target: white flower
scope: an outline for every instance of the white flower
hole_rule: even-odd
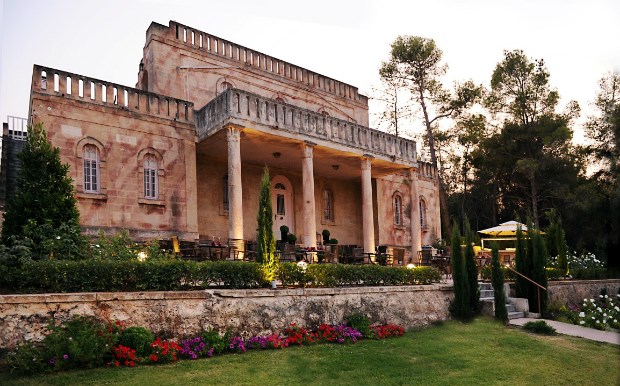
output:
[[[579,317],[582,318],[586,317],[585,316],[585,314],[583,311],[579,313]]]
[[[593,303],[594,303],[594,299],[590,299],[590,302]]]
[[[603,295],[599,295],[600,298],[603,298]]]
[[[608,295],[604,295],[604,298],[607,299],[608,297]]]
[[[60,236],[56,236],[56,239],[59,240],[60,240],[61,237]]]
[[[614,319],[614,323],[617,323],[617,319]]]
[[[596,320],[596,323],[600,323],[600,321],[598,320]]]
[[[620,312],[620,308],[617,306],[615,306],[614,309],[618,312]]]
[[[578,323],[580,324],[584,324],[585,322],[583,320]]]
[[[605,313],[603,313],[603,317],[607,317],[607,314]]]
[[[593,320],[596,318],[593,316],[590,318]]]
[[[603,311],[602,310],[600,307],[597,307],[597,310],[599,313]]]

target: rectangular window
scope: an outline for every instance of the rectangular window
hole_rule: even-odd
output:
[[[148,199],[158,199],[158,182],[157,178],[158,166],[157,161],[153,155],[147,155],[144,160],[144,197]]]
[[[98,152],[96,147],[89,145],[84,147],[84,192],[89,193],[99,193],[99,186],[98,179],[99,175],[98,166]]]
[[[277,194],[276,199],[277,215],[285,215],[285,200],[284,196],[285,195]]]

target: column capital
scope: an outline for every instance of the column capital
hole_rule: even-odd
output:
[[[316,144],[312,142],[308,141],[304,141],[304,143],[302,143],[303,154],[303,158],[313,158],[313,149]]]
[[[373,159],[374,161],[374,157],[370,155],[365,154],[361,159],[361,166],[362,170],[366,170],[371,168],[371,164]]]
[[[224,126],[224,129],[227,130],[227,141],[230,142],[238,142],[240,139],[240,134],[243,130],[243,126],[236,125],[232,124],[228,124]]]

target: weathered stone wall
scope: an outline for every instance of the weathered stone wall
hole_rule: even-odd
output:
[[[153,22],[147,31],[138,85],[141,89],[192,101],[198,110],[230,86],[274,99],[279,98],[284,101],[314,111],[325,112],[332,116],[368,126],[368,98],[359,94],[355,87],[237,44],[178,23],[170,20],[169,27]]]
[[[173,292],[49,294],[35,295],[0,295],[0,348],[12,347],[24,340],[39,340],[44,337],[48,320],[52,317],[56,320],[65,320],[75,315],[89,315],[111,320],[123,320],[129,325],[145,326],[160,334],[181,337],[197,333],[208,328],[219,330],[232,329],[243,336],[251,334],[266,334],[281,330],[293,322],[303,326],[315,327],[322,323],[340,323],[351,312],[362,312],[376,322],[401,324],[407,328],[423,326],[449,318],[448,307],[453,298],[451,287],[446,285],[332,288],[235,290],[216,290]]]
[[[607,280],[582,280],[560,281],[555,281],[549,282],[548,289],[548,303],[551,304],[555,302],[563,304],[581,304],[584,299],[596,298],[597,299],[602,289],[606,289],[609,296],[615,297],[620,289],[620,279],[611,279]]]
[[[31,99],[31,118],[33,123],[42,123],[51,144],[59,148],[61,161],[69,165],[69,175],[74,181],[80,216],[81,225],[88,231],[95,234],[100,230],[113,232],[127,228],[133,237],[145,239],[166,238],[176,235],[183,239],[193,240],[197,237],[196,204],[196,164],[195,133],[191,111],[194,107],[187,103],[125,87],[51,69],[35,66]],[[99,150],[99,193],[87,193],[84,188],[83,147],[91,144]],[[156,199],[144,199],[144,186],[143,163],[145,154],[151,154],[157,158],[158,176],[158,194]],[[103,101],[102,86],[107,90],[107,99]],[[53,80],[56,73],[60,84],[55,87]],[[79,92],[77,83],[82,81],[85,86]],[[48,81],[41,81],[44,70]],[[91,97],[91,82],[95,91]],[[183,113],[183,105],[187,105],[187,111]],[[116,101],[113,93],[114,89],[117,93]]]

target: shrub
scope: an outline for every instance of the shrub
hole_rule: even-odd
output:
[[[43,372],[50,367],[50,364],[46,363],[44,357],[44,353],[41,347],[37,346],[30,342],[25,342],[17,346],[14,351],[8,353],[6,357],[6,364],[10,371],[22,374],[35,374]]]
[[[360,313],[353,313],[346,317],[346,325],[357,330],[361,333],[364,338],[370,338],[376,336],[376,334],[371,328],[371,323],[370,319],[366,316]]]
[[[577,316],[575,323],[585,327],[595,328],[601,330],[605,330],[609,328],[620,329],[620,294],[617,294],[615,300],[605,293],[601,293],[596,300],[594,298],[588,299],[584,299]]]
[[[378,339],[384,339],[390,337],[401,336],[405,333],[404,327],[392,324],[388,324],[386,325],[379,325],[370,327],[372,331],[372,336]]]
[[[224,352],[228,347],[228,342],[232,336],[232,332],[228,331],[222,336],[220,336],[219,332],[214,330],[208,330],[202,333],[202,337],[207,347],[213,348],[215,353],[220,354]]]
[[[553,327],[549,325],[543,320],[537,321],[531,321],[524,324],[523,327],[526,330],[535,333],[545,335],[555,335],[556,331]]]
[[[139,357],[147,357],[150,355],[151,351],[150,343],[154,341],[155,338],[153,333],[145,327],[130,327],[121,332],[118,340],[118,344],[134,349],[136,353]]]

